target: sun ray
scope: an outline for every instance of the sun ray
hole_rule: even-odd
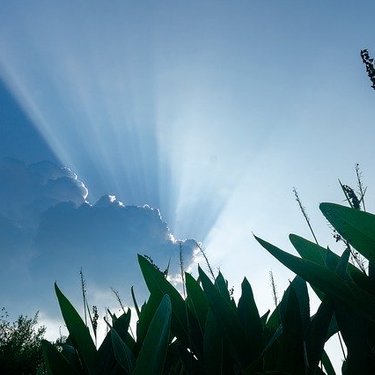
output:
[[[48,6],[39,5],[17,14],[23,39],[22,45],[18,44],[10,24],[6,23],[1,26],[0,75],[43,137],[63,164],[71,168],[91,187],[89,199],[95,200],[105,193],[114,194],[125,203],[140,205],[147,204],[160,209],[164,219],[178,237],[193,237],[204,241],[226,204],[243,173],[241,169],[254,151],[244,143],[236,148],[236,155],[227,151],[233,149],[231,134],[236,129],[228,129],[228,125],[233,119],[228,117],[224,107],[235,99],[217,87],[211,67],[196,61],[169,69],[159,51],[160,40],[153,33],[152,11],[148,16],[147,28],[137,25],[124,6],[118,5],[105,10],[98,7],[87,9],[83,4],[73,9],[70,5]],[[140,8],[133,10],[139,18],[144,16]]]

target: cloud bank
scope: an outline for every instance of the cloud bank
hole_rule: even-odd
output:
[[[149,255],[160,268],[166,268],[169,263],[171,274],[179,272],[179,254],[181,248],[186,266],[192,263],[195,244],[194,240],[176,241],[158,210],[147,205],[139,206],[126,205],[109,194],[102,197],[95,203],[89,203],[87,188],[72,171],[48,161],[27,165],[20,161],[8,158],[0,160],[0,248],[2,260],[0,282],[8,286],[0,291],[0,297],[7,308],[22,313],[40,309],[53,315],[57,312],[57,302],[53,294],[53,283],[57,280],[59,284],[74,301],[80,298],[79,272],[82,266],[89,286],[98,290],[113,287],[128,299],[131,285],[135,285],[140,299],[146,298],[146,289],[143,284],[136,257],[137,253]]]
[[[18,160],[9,158],[3,158],[0,162],[0,211],[1,215],[12,221],[17,227],[31,228],[35,228],[38,224],[39,217],[45,210],[54,205],[61,202],[71,202],[76,206],[82,204],[85,200],[88,194],[88,190],[72,171],[67,168],[60,167],[49,161],[44,161],[27,166],[22,162]]]

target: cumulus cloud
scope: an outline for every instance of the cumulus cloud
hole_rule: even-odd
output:
[[[122,290],[127,296],[131,285],[135,283],[139,284],[140,272],[137,262],[137,253],[149,255],[157,265],[164,269],[169,265],[170,274],[179,272],[179,259],[180,245],[187,264],[191,262],[195,244],[194,240],[176,241],[163,220],[159,211],[146,205],[142,207],[125,205],[117,200],[112,196],[107,195],[98,200],[96,204],[83,203],[79,208],[70,203],[62,203],[49,209],[42,215],[39,228],[34,241],[34,248],[38,255],[33,264],[33,270],[36,275],[43,275],[43,281],[52,283],[55,279],[68,283],[77,278],[80,267],[83,267],[90,280],[100,285],[113,286]],[[141,288],[142,296],[145,296],[143,288]]]
[[[38,224],[40,214],[50,207],[61,202],[72,202],[77,206],[83,203],[87,197],[88,191],[82,182],[78,180],[77,176],[67,168],[60,167],[49,161],[44,161],[32,164],[28,166],[21,161],[9,158],[4,158],[0,160],[0,214],[13,222],[16,226],[28,228],[35,228]]]
[[[93,204],[88,202],[88,190],[73,172],[68,169],[46,161],[29,165],[10,158],[0,160],[0,240],[2,260],[0,283],[12,278],[14,282],[0,292],[0,297],[7,306],[19,308],[21,313],[41,309],[52,317],[58,313],[57,303],[53,292],[53,283],[57,280],[60,285],[74,301],[78,301],[80,292],[79,273],[82,266],[88,282],[96,290],[114,287],[130,302],[129,293],[131,285],[136,285],[136,291],[140,299],[146,298],[147,294],[137,262],[137,254],[147,254],[162,269],[169,267],[171,277],[179,271],[179,253],[182,249],[185,266],[192,262],[195,245],[195,240],[177,240],[170,231],[159,210],[148,206],[134,206],[125,204],[112,195],[105,195]]]

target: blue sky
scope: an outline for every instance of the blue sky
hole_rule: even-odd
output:
[[[281,294],[291,275],[259,247],[252,237],[251,232],[290,250],[287,235],[292,232],[310,238],[291,191],[293,186],[297,187],[322,244],[335,246],[317,205],[322,201],[342,202],[337,179],[355,186],[354,164],[360,163],[368,189],[368,205],[370,212],[374,204],[372,190],[375,180],[372,175],[374,127],[374,95],[359,56],[360,49],[367,48],[375,54],[373,24],[374,2],[226,1],[141,1],[55,1],[2,1],[0,19],[0,157],[15,157],[28,165],[45,159],[70,168],[89,190],[88,200],[93,204],[104,194],[114,194],[126,205],[148,205],[158,210],[175,238],[193,238],[204,243],[211,260],[236,286],[245,274],[253,284],[257,300],[265,310],[273,305],[267,272],[273,270]]]

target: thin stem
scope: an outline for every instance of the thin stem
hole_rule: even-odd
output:
[[[295,187],[293,187],[293,192],[295,196],[297,202],[304,217],[307,224],[314,239],[316,244],[319,245],[317,238],[311,225],[309,217],[307,215],[305,208],[304,208],[300,199],[297,191]]]
[[[181,276],[183,291],[184,298],[186,298],[185,280],[184,271],[183,255],[182,252],[182,243],[183,242],[179,241],[179,258],[180,268]]]
[[[109,308],[106,308],[105,311],[106,311],[105,313],[104,320],[106,324],[106,334],[108,334],[109,330],[112,328],[109,322],[108,315],[109,317]]]
[[[118,291],[111,287],[111,290],[115,296],[117,300],[120,305],[121,309],[122,309],[124,314],[126,313],[125,308],[123,304]]]
[[[87,327],[87,306],[86,289],[86,285],[82,269],[81,267],[80,271],[81,287],[83,299],[83,304],[84,314],[85,324]]]
[[[204,250],[203,249],[198,243],[199,242],[195,241],[196,246],[197,246],[204,258],[208,267],[210,273],[213,279],[214,280],[215,280],[215,276],[210,264]]]
[[[355,169],[357,179],[358,187],[360,194],[360,202],[361,202],[363,207],[363,211],[367,212],[366,211],[365,202],[365,199],[364,199],[367,188],[368,187],[363,187],[362,177],[362,173],[360,170],[358,162],[357,164],[356,162]]]
[[[124,314],[126,314],[125,307],[119,294],[119,292],[112,287],[111,286],[111,290],[115,296]],[[129,326],[130,333],[133,338],[135,338],[134,334],[130,325]]]
[[[270,278],[271,282],[273,298],[276,309],[278,305],[278,298],[277,294],[276,285],[274,279],[273,272],[271,271],[269,271]]]

